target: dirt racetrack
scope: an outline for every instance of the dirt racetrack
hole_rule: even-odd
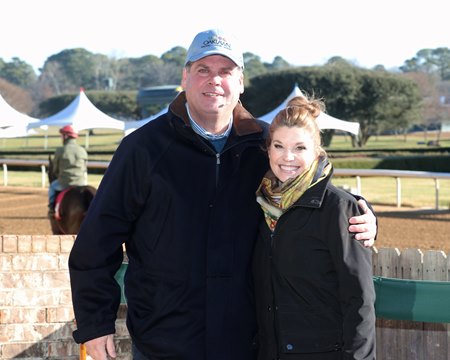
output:
[[[443,250],[447,255],[450,251],[450,211],[419,210],[403,209],[398,210],[394,207],[378,206],[374,203],[374,208],[377,213],[379,230],[376,244],[377,248],[388,247],[395,247],[400,249],[409,248],[417,248],[423,250]],[[0,187],[0,235],[46,235],[51,234],[50,226],[47,217],[47,189],[24,187]]]

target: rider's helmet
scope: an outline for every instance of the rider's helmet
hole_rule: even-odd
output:
[[[67,125],[63,127],[58,131],[63,135],[65,135],[72,138],[76,138],[78,137],[78,133],[71,125]]]

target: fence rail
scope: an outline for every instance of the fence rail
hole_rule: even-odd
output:
[[[47,180],[48,178],[47,173],[47,169],[49,165],[49,160],[38,160],[16,159],[0,159],[0,163],[2,164],[3,174],[3,185],[8,187],[8,165],[29,167],[40,168],[41,176],[41,187],[44,188],[47,186]],[[106,161],[87,161],[87,169],[106,169],[110,163]]]
[[[434,179],[435,189],[435,209],[439,210],[439,203],[440,179],[450,180],[450,173],[437,172],[413,171],[374,169],[335,169],[334,176],[345,177],[356,177],[356,194],[362,194],[361,177],[392,177],[396,179],[396,203],[397,207],[401,207],[402,202],[401,197],[401,178],[419,178]],[[8,186],[8,165],[18,166],[37,167],[41,169],[41,186],[45,188],[47,184],[47,177],[46,170],[48,166],[48,160],[5,159],[0,159],[3,169],[3,185]],[[109,161],[88,161],[87,166],[88,169],[105,169],[109,166]]]
[[[401,207],[402,200],[401,199],[401,178],[420,178],[433,179],[435,186],[435,209],[439,210],[439,194],[440,186],[439,179],[450,179],[450,173],[438,172],[414,171],[397,170],[377,169],[336,169],[334,173],[335,176],[347,177],[355,177],[357,184],[357,194],[361,194],[361,177],[392,177],[396,179],[397,195],[396,203],[397,207]]]

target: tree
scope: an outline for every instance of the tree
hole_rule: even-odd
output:
[[[118,89],[129,90],[134,90],[146,87],[170,84],[181,84],[181,67],[178,67],[175,60],[165,62],[161,59],[152,55],[142,57],[138,58],[122,59],[119,63],[121,78],[122,79],[118,85]]]
[[[329,58],[327,62],[324,64],[327,66],[333,65],[344,66],[352,66],[352,65],[349,61],[344,58],[340,56],[334,56],[330,58]]]
[[[267,69],[277,71],[289,68],[291,65],[285,60],[280,56],[276,56],[273,61],[272,64],[265,64]]]
[[[104,60],[108,58],[104,55],[96,55],[82,48],[64,50],[56,55],[51,56],[46,60],[40,76],[45,77],[48,71],[53,72],[50,77],[58,80],[53,84],[59,83],[58,87],[54,88],[55,94],[60,94],[70,92],[77,92],[80,88],[91,89],[96,89],[99,83],[99,76],[102,75],[98,66],[100,56]],[[59,81],[61,77],[64,81]]]
[[[112,92],[106,91],[91,91],[86,93],[89,99],[98,109],[116,119],[135,119],[140,118],[139,110],[136,101],[136,91],[129,91],[125,92],[119,91]],[[40,104],[40,117],[47,117],[57,113],[69,105],[79,94],[79,92],[75,93],[51,97]]]
[[[244,62],[244,63],[245,84],[248,85],[251,78],[264,74],[268,72],[267,68],[264,65],[260,57],[250,52],[246,52],[243,54]]]
[[[384,65],[380,64],[376,65],[373,68],[374,71],[385,72],[387,71]]]
[[[270,111],[281,103],[292,90],[296,83],[304,92],[325,99],[328,114],[341,119],[360,123],[360,136],[354,139],[354,146],[363,146],[372,135],[377,134],[380,129],[396,127],[404,128],[414,118],[418,116],[418,110],[421,99],[416,84],[398,74],[363,69],[347,64],[339,64],[333,63],[327,66],[317,67],[300,67],[279,72],[268,73],[251,79],[251,84],[243,95],[242,100],[253,114],[261,115]]]
[[[2,60],[0,64],[0,78],[2,78],[13,84],[15,84],[25,89],[29,88],[35,84],[37,77],[31,65],[30,65],[16,57],[14,57],[11,62],[5,62]]]
[[[22,113],[30,115],[32,112],[34,105],[33,99],[31,97],[29,92],[17,85],[11,83],[4,79],[0,79],[0,92],[5,101],[12,107],[16,110]]]
[[[184,62],[186,57],[187,51],[186,49],[180,46],[176,46],[178,47],[174,47],[170,50],[162,54],[161,59],[162,59],[164,63],[171,63],[175,65],[180,68],[184,67]]]
[[[422,109],[420,119],[414,124],[416,125],[424,130],[424,141],[427,141],[427,130],[429,126],[442,120],[442,108],[440,100],[439,81],[438,77],[434,74],[430,74],[422,72],[408,72],[403,75],[416,83],[421,94],[422,100]]]
[[[416,56],[411,59],[406,60],[403,66],[400,67],[400,70],[406,73],[411,72],[424,72],[430,74],[437,73],[441,80],[450,80],[450,49],[445,47],[433,49],[423,49],[417,52]]]
[[[39,78],[39,87],[48,89],[51,95],[49,96],[57,96],[63,93],[73,91],[73,86],[69,77],[67,76],[60,63],[56,61],[47,61],[44,66],[43,70]]]
[[[351,119],[359,121],[360,127],[360,135],[354,139],[357,146],[363,146],[371,136],[378,133],[381,129],[386,130],[405,129],[420,116],[420,112],[421,98],[416,84],[412,81],[403,77],[387,73],[369,72],[366,71],[361,74],[360,83],[360,95],[356,98],[351,111]]]
[[[86,94],[92,102],[94,104],[105,113],[117,119],[140,119],[140,115],[136,99],[137,91],[116,91],[112,92],[96,91]]]
[[[450,79],[450,49],[445,47],[443,47],[434,49],[431,53],[431,58],[428,60],[436,66],[440,75],[441,80],[445,81]]]

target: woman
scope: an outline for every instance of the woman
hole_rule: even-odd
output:
[[[266,216],[260,226],[258,239],[255,248],[253,267],[257,303],[259,359],[327,360],[332,359],[375,359],[375,315],[374,306],[375,294],[372,276],[371,249],[353,238],[347,227],[348,218],[362,213],[354,196],[332,185],[331,180],[333,170],[320,143],[320,132],[316,120],[324,106],[323,102],[314,98],[296,97],[291,100],[286,108],[278,113],[270,127],[267,143],[270,166],[257,192],[257,200]]]

